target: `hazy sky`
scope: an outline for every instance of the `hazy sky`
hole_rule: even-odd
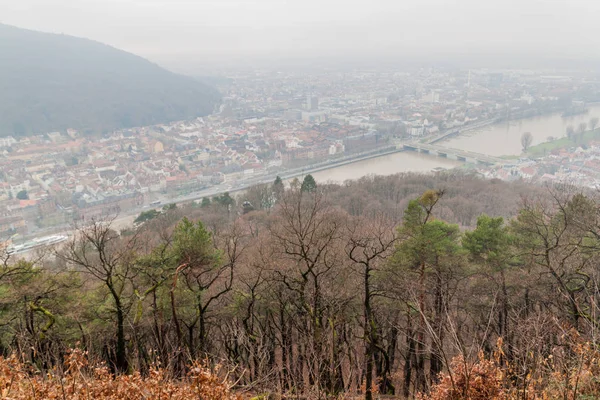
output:
[[[100,41],[173,66],[210,60],[280,57],[367,56],[378,54],[455,53],[466,54],[481,52],[558,54],[595,57],[600,35],[600,2],[592,0],[285,0],[0,0],[0,22],[32,29],[84,37]]]

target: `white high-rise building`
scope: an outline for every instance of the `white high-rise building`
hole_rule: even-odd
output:
[[[307,95],[307,110],[310,111],[314,111],[318,110],[318,104],[319,102],[318,97],[309,95],[308,97]]]

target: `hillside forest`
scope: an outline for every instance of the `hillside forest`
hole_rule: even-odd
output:
[[[210,114],[220,103],[222,97],[216,89],[195,79],[170,72],[140,57],[91,40],[56,34],[37,32],[6,25],[0,23],[0,96],[0,137],[12,136],[21,137],[60,131],[64,133],[71,128],[85,134],[103,134],[122,129],[192,119]]]
[[[227,194],[193,204],[172,206],[146,216],[135,227],[118,232],[112,228],[113,215],[78,227],[70,240],[51,252],[23,259],[5,253],[0,269],[0,388],[3,398],[182,398],[326,399],[330,398],[465,399],[589,399],[600,397],[598,339],[600,290],[600,204],[597,194],[570,186],[539,187],[521,182],[486,181],[457,171],[432,175],[409,174],[384,177],[367,177],[340,185],[318,184],[308,178],[285,187],[282,181],[254,187],[235,198]]]

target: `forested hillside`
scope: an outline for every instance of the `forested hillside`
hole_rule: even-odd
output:
[[[226,194],[191,206],[167,207],[135,229],[114,232],[109,218],[79,228],[79,233],[50,257],[39,261],[19,261],[7,254],[0,273],[0,344],[5,357],[14,354],[24,363],[1,361],[20,373],[23,390],[32,371],[51,371],[55,366],[72,365],[71,347],[86,349],[91,363],[105,362],[114,390],[147,385],[149,394],[157,387],[142,377],[160,376],[173,385],[196,385],[201,368],[193,360],[202,360],[208,368],[220,367],[208,384],[226,391],[226,382],[213,377],[226,375],[233,391],[243,397],[272,394],[273,398],[333,398],[340,395],[371,399],[377,394],[426,399],[553,399],[598,398],[600,361],[597,344],[599,318],[600,202],[594,195],[569,186],[545,188],[518,183],[486,181],[463,174],[441,174],[433,176],[409,175],[370,177],[340,185],[316,185],[309,179],[284,188],[282,182],[255,187],[236,200]],[[34,385],[60,387],[56,368],[48,380],[36,376]],[[81,367],[81,375],[95,382],[97,372]],[[121,374],[142,373],[124,381]]]
[[[203,116],[212,112],[221,97],[216,90],[196,80],[169,72],[142,58],[94,41],[67,36],[36,32],[0,24],[0,122],[0,136],[36,134],[72,128],[88,132],[100,132],[123,128],[148,125]]]

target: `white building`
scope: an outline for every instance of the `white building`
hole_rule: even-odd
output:
[[[406,123],[407,134],[408,133],[414,137],[418,137],[423,136],[425,132],[425,128],[424,124],[420,121],[411,121]]]
[[[318,110],[319,101],[318,97],[309,95],[308,97],[307,95],[307,110],[310,111],[314,111]]]
[[[0,138],[0,148],[7,147],[9,147],[18,142],[11,136],[7,136],[7,137]]]

